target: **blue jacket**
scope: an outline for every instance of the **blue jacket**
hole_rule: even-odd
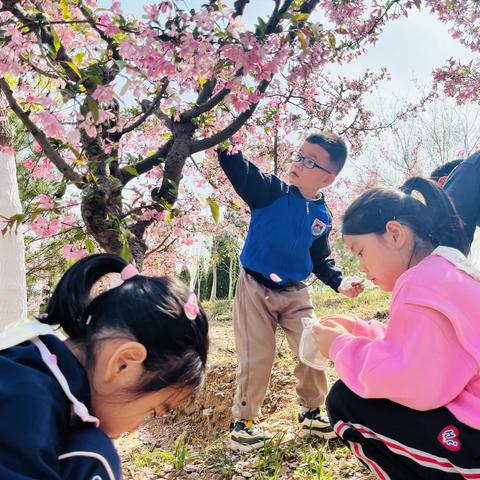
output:
[[[255,165],[245,159],[241,153],[230,155],[225,151],[220,151],[219,156],[221,166],[235,190],[251,209],[251,219],[246,240],[240,258],[243,267],[262,283],[271,288],[305,280],[312,272],[324,283],[337,291],[343,277],[333,259],[329,259],[331,252],[328,238],[331,227],[331,215],[323,197],[314,201],[307,200],[296,187],[287,184],[274,175],[262,173]],[[276,283],[270,279],[273,274],[282,280]]]
[[[121,464],[112,442],[101,430],[88,424],[80,423],[77,418],[71,416],[71,404],[58,382],[42,359],[38,349],[30,340],[0,352],[0,480],[58,480],[62,479],[75,480],[115,480],[121,478]],[[57,356],[57,364],[67,381],[73,395],[90,409],[90,390],[86,372],[83,367],[62,341],[53,335],[46,335],[40,337],[49,350]]]
[[[458,212],[464,223],[466,235],[470,244],[472,243],[476,227],[480,225],[480,151],[473,154],[457,166],[449,176],[444,188],[452,200]]]

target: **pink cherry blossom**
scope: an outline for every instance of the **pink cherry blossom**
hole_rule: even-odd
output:
[[[46,210],[49,210],[53,208],[53,204],[52,199],[49,195],[43,194],[41,194],[36,197],[36,202],[42,208]]]
[[[241,16],[236,16],[236,17],[230,20],[227,29],[230,34],[231,34],[233,38],[239,39],[240,37],[240,30],[245,26],[245,22],[243,20]]]
[[[60,251],[61,253],[64,258],[69,261],[76,261],[88,255],[88,252],[84,249],[72,244],[67,244],[61,247]]]
[[[106,103],[110,103],[113,98],[114,94],[115,84],[110,84],[112,85],[105,86],[101,85],[97,86],[95,90],[92,95],[93,98],[99,102]]]

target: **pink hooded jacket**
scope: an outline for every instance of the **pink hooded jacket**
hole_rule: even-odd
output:
[[[446,247],[439,247],[429,256],[403,274],[397,281],[392,295],[390,317],[388,326],[374,320],[366,322],[359,319],[351,334],[338,337],[331,346],[329,356],[334,363],[339,376],[350,389],[363,398],[386,398],[416,410],[428,410],[445,406],[459,421],[480,430],[480,275],[459,251]]]

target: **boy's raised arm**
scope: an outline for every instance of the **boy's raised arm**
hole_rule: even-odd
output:
[[[252,209],[263,208],[275,200],[288,186],[274,175],[266,174],[261,172],[258,167],[244,158],[241,152],[229,154],[227,150],[222,150],[218,152],[220,164],[227,177],[237,193],[249,206]]]

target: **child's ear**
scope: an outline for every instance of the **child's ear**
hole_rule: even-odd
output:
[[[337,176],[333,174],[329,174],[325,176],[325,177],[320,188],[323,189],[329,187],[335,181],[336,177]]]
[[[117,379],[122,379],[124,383],[134,379],[144,370],[142,365],[147,355],[146,349],[144,345],[138,342],[132,341],[126,341],[118,346],[113,352],[107,364],[104,375],[104,380],[106,384]]]
[[[395,220],[392,220],[386,223],[386,234],[385,236],[388,242],[395,248],[400,248],[404,246],[407,240],[407,232],[405,226]]]

